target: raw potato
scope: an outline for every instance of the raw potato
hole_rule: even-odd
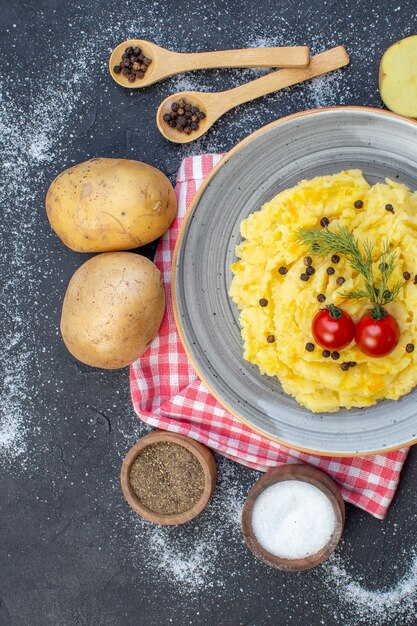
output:
[[[386,106],[392,111],[401,115],[410,117],[417,118],[417,34],[401,40],[389,47],[386,51],[381,59],[379,76],[379,86],[381,98]]]
[[[98,255],[88,260],[75,272],[68,285],[63,304],[60,329],[65,345],[71,354],[85,364],[106,369],[115,369],[127,366],[142,355],[158,332],[163,317],[165,306],[165,298],[161,274],[158,269],[149,259],[133,253],[125,252],[113,252]]]
[[[100,252],[133,249],[155,240],[168,229],[176,213],[176,200],[173,188],[167,177],[159,170],[142,162],[123,159],[97,158],[74,166],[66,170],[56,177],[49,187],[46,198],[46,211],[52,227],[65,245],[78,252]]]

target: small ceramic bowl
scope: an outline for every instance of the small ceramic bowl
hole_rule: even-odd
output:
[[[216,464],[213,456],[208,448],[188,437],[178,434],[157,430],[150,433],[138,441],[129,451],[124,459],[121,470],[121,484],[124,495],[128,503],[134,511],[147,520],[160,525],[178,525],[189,521],[201,513],[207,504],[214,490],[216,482]],[[163,442],[170,442],[183,446],[194,455],[201,464],[204,474],[205,486],[200,500],[189,510],[179,514],[165,515],[154,512],[144,505],[137,497],[130,483],[130,472],[133,464],[139,453],[149,445]]]
[[[254,484],[249,493],[242,512],[242,529],[247,545],[254,555],[264,563],[277,569],[287,571],[303,571],[314,567],[324,562],[337,547],[343,532],[345,517],[345,506],[339,489],[333,480],[325,473],[309,465],[297,464],[286,464],[272,469],[267,472]],[[276,556],[267,551],[258,541],[254,533],[251,520],[253,507],[257,497],[266,489],[277,482],[289,480],[303,481],[315,486],[328,497],[332,505],[336,519],[335,529],[329,541],[319,552],[301,559],[287,559]]]

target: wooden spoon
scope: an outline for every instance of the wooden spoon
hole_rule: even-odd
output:
[[[132,88],[140,88],[148,86],[169,76],[192,70],[214,68],[280,67],[305,67],[310,63],[309,46],[287,47],[255,48],[195,53],[178,53],[168,50],[146,40],[132,39],[121,43],[113,51],[109,60],[109,69],[112,77],[120,86]],[[114,67],[120,63],[125,50],[128,46],[141,48],[144,55],[152,60],[143,78],[130,83],[125,75],[114,73]]]
[[[303,69],[284,69],[273,72],[235,88],[222,92],[203,92],[189,91],[175,93],[165,99],[160,105],[157,111],[156,120],[158,128],[162,135],[169,140],[176,143],[185,143],[193,141],[203,135],[224,113],[237,106],[278,90],[310,79],[345,66],[349,63],[349,56],[343,46],[339,46],[321,53],[311,58],[310,65]],[[167,122],[163,120],[163,115],[170,112],[172,103],[177,102],[181,97],[189,103],[198,106],[200,111],[204,112],[206,117],[199,121],[199,129],[187,134],[169,126]]]

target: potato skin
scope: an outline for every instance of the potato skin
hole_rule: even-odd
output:
[[[126,250],[136,248],[157,239],[168,229],[176,213],[176,197],[170,181],[161,171],[142,162],[124,159],[96,158],[71,167],[57,176],[51,184],[46,195],[46,210],[48,218],[53,229],[66,246],[78,252],[98,252]]]
[[[142,355],[158,332],[165,309],[165,297],[161,274],[158,269],[149,259],[137,254],[126,252],[112,252],[98,255],[90,259],[77,269],[68,285],[63,304],[60,328],[64,342],[69,352],[80,361],[90,366],[107,369],[115,369],[127,366]]]

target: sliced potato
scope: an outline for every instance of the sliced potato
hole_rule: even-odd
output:
[[[392,111],[401,115],[409,117],[417,118],[417,35],[413,35],[397,42],[388,48],[381,59],[379,77],[379,87],[381,98],[386,106]]]

